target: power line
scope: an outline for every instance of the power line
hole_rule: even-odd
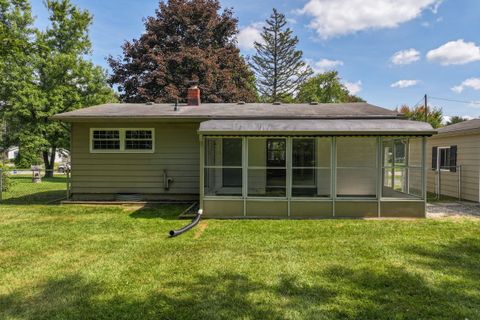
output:
[[[453,102],[468,104],[476,104],[480,105],[480,101],[471,101],[461,100],[451,99],[436,97],[429,96],[429,98],[435,100],[439,100]]]
[[[418,102],[414,104],[412,108],[416,108],[414,107],[418,106],[419,103],[424,101],[424,97],[422,97]]]

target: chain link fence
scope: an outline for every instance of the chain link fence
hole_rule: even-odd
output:
[[[6,168],[0,169],[0,205],[5,204],[48,204],[64,200],[69,198],[69,189],[70,177],[69,170],[62,170],[61,168],[56,170],[47,170],[40,168],[33,168],[31,169],[10,169]]]
[[[430,171],[428,179],[428,190],[433,196],[433,200],[459,200],[478,201],[480,178],[480,167],[476,166],[443,166],[440,170]]]

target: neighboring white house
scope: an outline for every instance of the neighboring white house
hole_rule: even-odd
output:
[[[428,191],[433,193],[476,202],[480,202],[480,118],[471,120],[447,126],[439,129],[438,134],[428,138],[427,160],[431,162],[431,170],[428,171]]]
[[[56,151],[55,158],[55,163],[64,163],[69,162],[70,157],[70,153],[68,150],[64,149],[60,149]],[[11,161],[14,161],[18,156],[19,152],[19,148],[18,146],[14,146],[14,147],[9,148],[6,153],[7,155],[7,159]]]

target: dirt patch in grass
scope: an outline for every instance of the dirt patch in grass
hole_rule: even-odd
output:
[[[208,226],[208,221],[203,221],[199,223],[198,227],[195,232],[194,237],[194,239],[199,239],[201,237],[205,230]]]

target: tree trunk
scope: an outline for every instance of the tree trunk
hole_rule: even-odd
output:
[[[50,155],[48,151],[43,151],[43,156],[45,167],[45,173],[44,177],[46,178],[50,178],[53,177],[54,171],[55,155],[56,151],[56,147],[52,147],[51,150],[51,151]]]

